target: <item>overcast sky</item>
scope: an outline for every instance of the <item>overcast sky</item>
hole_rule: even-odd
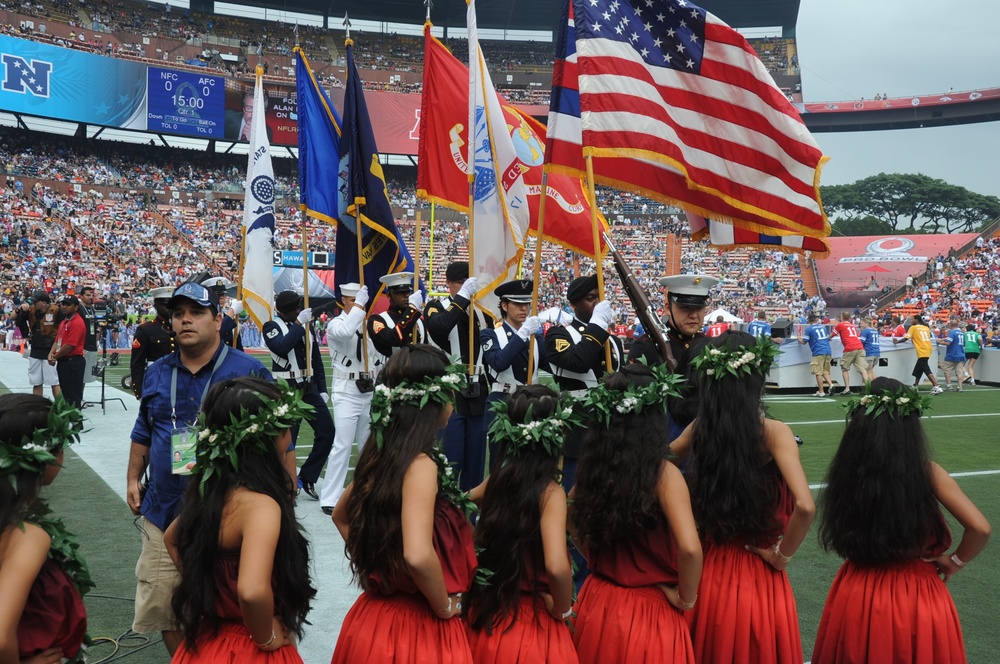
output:
[[[969,0],[954,3],[926,0],[801,0],[796,36],[802,68],[803,93],[806,102],[871,99],[879,92],[893,97],[1000,87],[1000,2],[996,0]],[[819,133],[814,136],[829,159],[820,181],[825,185],[849,183],[880,172],[920,172],[981,193],[1000,196],[1000,121],[951,127],[873,132]]]

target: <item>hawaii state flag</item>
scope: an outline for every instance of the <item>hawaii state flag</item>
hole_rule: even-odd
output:
[[[467,174],[466,149],[468,115],[469,69],[450,53],[442,43],[431,35],[429,24],[425,28],[425,57],[421,106],[417,196],[448,208],[468,213],[469,188]],[[543,239],[589,257],[594,257],[590,208],[579,176],[549,173]],[[545,127],[507,102],[500,96],[500,103],[506,124],[524,173],[531,219],[529,233],[536,235],[545,149],[544,143]],[[601,214],[598,218],[604,230],[609,226]],[[606,250],[602,242],[602,253]]]
[[[802,247],[822,252],[830,229],[819,199],[819,171],[826,160],[799,117],[744,38],[706,11],[684,0],[577,0],[565,6],[557,40],[560,51],[555,67],[546,145],[553,172],[582,173],[585,155],[591,155],[597,181],[683,207],[687,212],[766,237],[802,235]]]
[[[244,236],[242,284],[242,293],[246,312],[258,329],[273,318],[274,287],[273,282],[273,239],[275,227],[274,205],[275,201],[275,185],[265,122],[264,97],[262,87],[262,71],[258,66],[256,74],[253,115],[250,135],[243,221]]]

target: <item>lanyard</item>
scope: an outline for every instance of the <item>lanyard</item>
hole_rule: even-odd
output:
[[[199,406],[203,403],[204,399],[212,384],[212,379],[217,370],[224,360],[228,352],[228,346],[223,343],[221,351],[213,366],[212,370],[201,396]],[[177,366],[175,365],[172,371],[170,399],[171,399],[171,416],[172,428],[176,430],[176,399],[177,373]]]

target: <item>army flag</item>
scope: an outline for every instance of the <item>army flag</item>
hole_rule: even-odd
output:
[[[468,186],[466,156],[466,117],[469,71],[441,42],[432,36],[429,24],[425,29],[425,60],[421,109],[418,172],[418,197],[452,209],[468,213]],[[579,176],[549,173],[543,239],[589,257],[594,256],[589,203]],[[506,124],[522,167],[527,167],[523,177],[527,185],[530,220],[529,233],[536,236],[545,148],[545,127],[504,100],[501,95],[500,101]],[[607,230],[607,221],[599,214],[603,229]],[[606,252],[602,239],[601,253]]]

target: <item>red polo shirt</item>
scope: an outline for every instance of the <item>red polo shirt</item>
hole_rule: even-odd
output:
[[[63,357],[83,356],[84,352],[84,345],[86,334],[86,327],[82,317],[77,313],[61,322],[58,330],[56,343],[57,347],[62,345],[73,346],[73,350],[69,354]]]

